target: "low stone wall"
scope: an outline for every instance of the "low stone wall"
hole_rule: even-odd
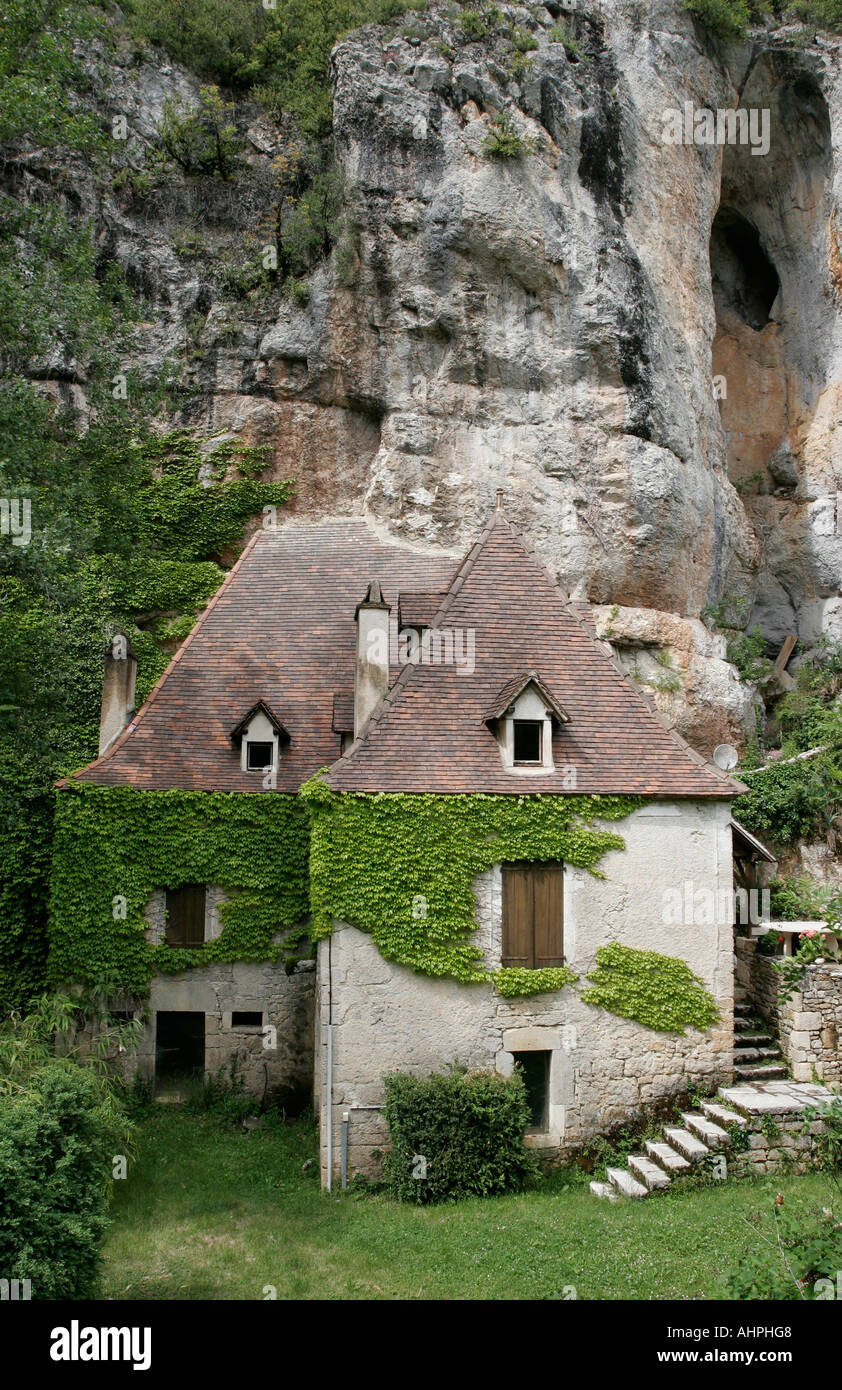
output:
[[[736,941],[737,981],[746,991],[757,1012],[765,1019],[779,1038],[781,1050],[790,1065],[794,1079],[800,1081],[818,1080],[833,1086],[842,1085],[842,962],[836,959],[806,968],[800,988],[787,999],[782,997],[781,978],[773,963],[773,958],[758,953],[754,940],[738,937]]]
[[[764,1084],[721,1089],[720,1097],[746,1119],[746,1125],[732,1129],[733,1145],[726,1153],[729,1174],[733,1176],[759,1175],[781,1171],[802,1174],[816,1166],[815,1137],[825,1131],[825,1123],[820,1119],[808,1119],[805,1113],[806,1107],[826,1105],[833,1099],[831,1093],[824,1087],[784,1082],[773,1082]]]

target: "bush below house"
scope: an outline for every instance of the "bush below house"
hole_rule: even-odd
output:
[[[11,1016],[0,1029],[0,1272],[5,1279],[29,1280],[33,1300],[94,1297],[98,1289],[102,1242],[109,1222],[109,1202],[116,1158],[123,1158],[122,1177],[126,1177],[132,1130],[110,1086],[93,1060],[85,1065],[71,1055],[54,1056],[57,1037],[64,1039],[79,1011],[64,997],[44,997],[28,1017]],[[114,1040],[102,1030],[92,1044],[94,1058]],[[114,1034],[121,1047],[131,1042],[128,1028]]]
[[[0,1266],[11,1278],[30,1279],[33,1299],[88,1298],[96,1293],[100,1247],[108,1222],[108,1199],[114,1143],[113,1130],[102,1113],[92,1076],[71,1065],[65,1069],[53,1069],[44,1076],[37,1092],[5,1104],[0,1114],[0,1186],[4,1194],[0,1228]]]
[[[449,1072],[422,1078],[400,1073],[386,1077],[386,1116],[392,1147],[384,1162],[384,1174],[391,1193],[401,1201],[420,1204],[521,1191],[536,1165],[524,1146],[524,1134],[531,1117],[523,1080],[518,1073],[507,1079],[486,1071],[469,1072],[455,1067]]]

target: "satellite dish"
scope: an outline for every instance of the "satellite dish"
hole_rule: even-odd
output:
[[[728,771],[735,767],[739,761],[738,752],[732,745],[726,744],[720,744],[713,750],[713,760],[717,767],[724,771]]]

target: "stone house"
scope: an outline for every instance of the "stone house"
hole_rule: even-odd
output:
[[[183,1075],[233,1067],[258,1099],[270,1093],[291,1106],[312,1098],[321,1123],[323,1179],[375,1169],[384,1141],[383,1076],[398,1068],[427,1073],[457,1058],[468,1066],[524,1069],[534,1119],[527,1142],[553,1155],[696,1083],[711,1087],[731,1079],[733,1035],[732,920],[674,920],[663,903],[691,883],[726,901],[734,891],[730,801],[743,788],[684,744],[595,635],[587,605],[569,603],[498,508],[464,560],[382,539],[361,520],[294,521],[256,534],[139,712],[134,713],[133,659],[126,643],[108,651],[101,756],[61,786],[53,917],[54,978],[81,979],[85,941],[112,939],[116,964],[129,955],[149,972],[147,1001],[127,987],[114,1006],[144,1017],[140,1051],[125,1063],[167,1093]],[[584,999],[582,984],[609,943],[685,967],[716,1005],[718,1019],[709,1027],[660,1030]],[[266,830],[276,812],[299,825],[312,813],[311,882],[280,907],[286,858]],[[289,873],[307,874],[306,842],[290,839]],[[251,893],[264,936],[248,935]],[[167,854],[155,848],[155,827],[167,820]],[[229,856],[228,816],[245,851]],[[425,863],[437,843],[441,872]],[[464,828],[446,840],[447,817]]]

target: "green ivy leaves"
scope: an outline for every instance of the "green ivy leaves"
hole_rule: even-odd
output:
[[[301,789],[312,815],[311,888],[314,939],[330,934],[334,921],[346,921],[371,934],[382,955],[426,975],[452,977],[464,983],[494,981],[499,992],[509,996],[559,988],[571,981],[566,970],[489,972],[472,937],[477,925],[473,879],[497,862],[559,859],[598,875],[598,862],[608,850],[625,848],[621,835],[592,825],[595,820],[621,820],[644,802],[641,797],[335,794],[317,777]]]
[[[309,827],[306,809],[295,796],[193,792],[147,792],[128,787],[100,787],[79,783],[58,795],[50,915],[50,975],[53,983],[92,982],[109,973],[125,992],[142,999],[155,970],[171,973],[212,962],[278,960],[289,963],[299,958],[297,947],[309,909],[308,876]],[[156,889],[177,887],[189,882],[216,884],[231,895],[220,909],[221,935],[198,950],[148,944],[143,910]],[[112,903],[118,893],[127,900],[126,918],[115,918]]]
[[[509,967],[493,972],[492,978],[497,993],[504,997],[519,997],[560,990],[567,985],[576,983],[579,977],[569,966],[532,969]]]
[[[683,1033],[688,1025],[704,1032],[719,1020],[716,1003],[703,984],[684,961],[649,951],[642,951],[613,942],[597,950],[597,965],[588,977],[594,988],[582,990],[583,1002],[604,1008],[622,1017],[635,1020],[654,1030]]]

